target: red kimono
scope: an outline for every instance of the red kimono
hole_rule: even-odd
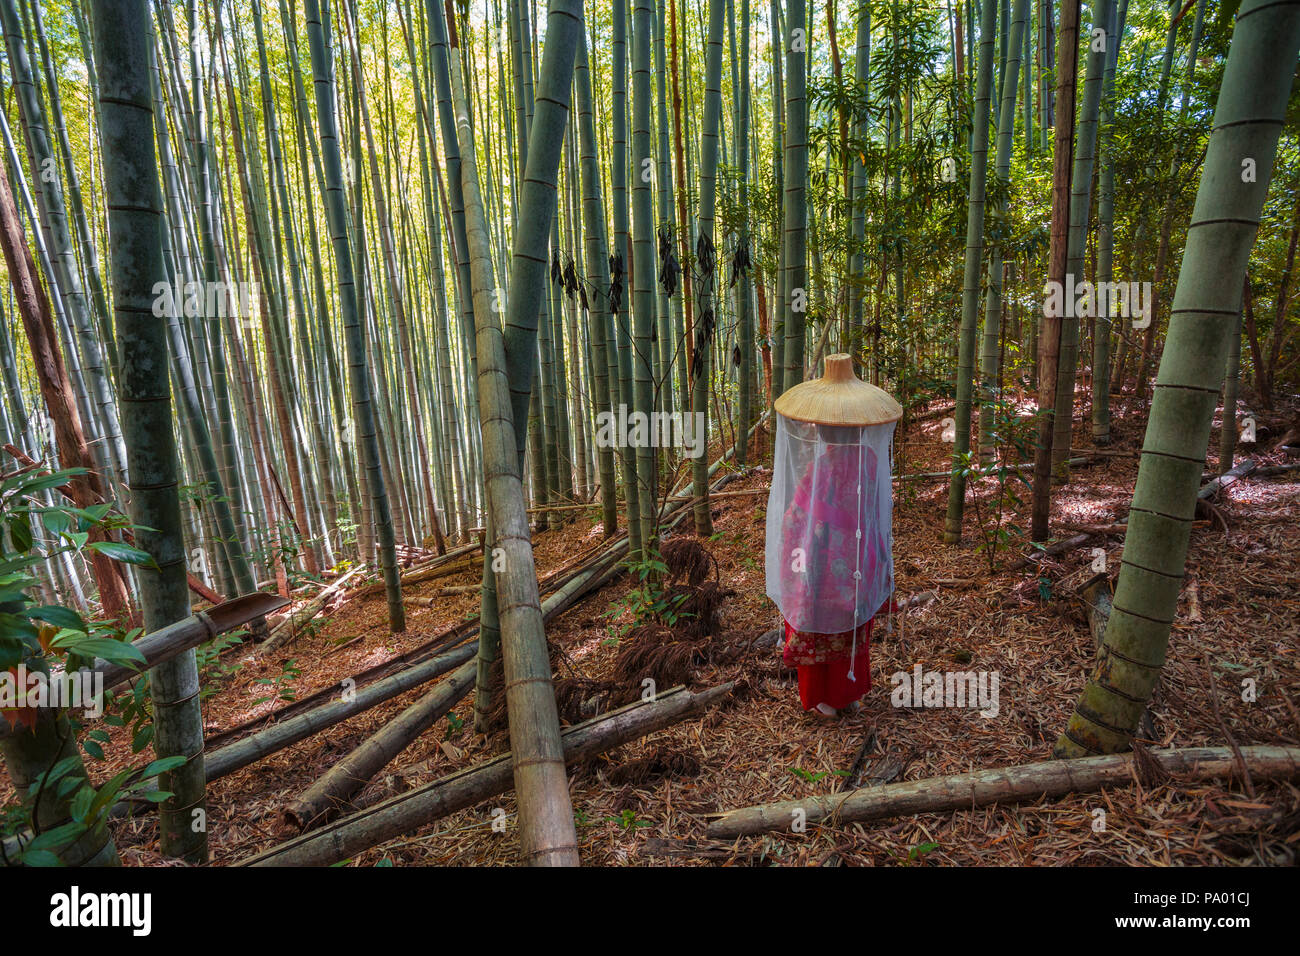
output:
[[[819,617],[851,621],[855,613],[859,581],[887,572],[878,555],[888,551],[880,528],[863,528],[863,536],[869,539],[867,547],[858,547],[857,531],[860,523],[857,490],[865,475],[875,475],[876,455],[869,447],[827,444],[817,467],[805,476],[783,518],[785,540],[809,540],[818,542],[808,557],[809,568],[796,569],[787,564],[782,571],[782,586],[787,599],[804,608],[818,608]],[[805,711],[824,704],[837,710],[850,706],[870,690],[870,664],[869,645],[874,618],[852,629],[836,633],[800,631],[784,620],[785,642],[782,657],[786,665],[798,668],[801,703]]]

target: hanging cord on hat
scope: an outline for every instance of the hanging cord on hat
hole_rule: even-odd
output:
[[[886,634],[893,635],[893,615],[896,603],[895,598],[896,587],[893,573],[892,550],[892,506],[891,509],[891,525],[889,529],[890,545],[889,557],[890,575],[890,592],[887,604],[887,617]],[[894,434],[891,430],[888,451],[888,473],[891,477],[891,482],[889,486],[889,493],[892,497],[892,483],[894,456]],[[900,641],[901,633],[902,619],[900,615]]]
[[[862,491],[863,457],[865,430],[859,436],[859,463],[857,475],[856,542],[856,566],[854,575],[855,587],[855,595],[853,608],[852,625],[853,631],[851,657],[847,677],[850,682],[856,682],[854,670],[858,630],[858,622],[860,585],[862,576],[861,567],[863,533],[862,528]]]

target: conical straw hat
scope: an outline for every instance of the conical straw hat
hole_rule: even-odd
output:
[[[784,392],[774,403],[775,411],[788,419],[814,424],[842,426],[872,426],[897,421],[902,417],[903,409],[895,399],[883,390],[856,377],[850,354],[839,353],[826,357],[824,375],[820,379],[799,384]]]

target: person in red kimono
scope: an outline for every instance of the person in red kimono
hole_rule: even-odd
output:
[[[817,451],[782,518],[782,540],[806,544],[803,560],[783,562],[782,578],[784,646],[781,654],[785,665],[797,668],[801,707],[831,720],[846,708],[856,712],[871,685],[869,644],[875,618],[832,634],[798,629],[789,620],[852,623],[858,616],[859,597],[870,593],[870,584],[891,573],[888,529],[864,518],[864,495],[868,517],[876,511],[877,453],[861,440],[862,428],[817,426]]]

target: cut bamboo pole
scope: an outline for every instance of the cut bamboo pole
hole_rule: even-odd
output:
[[[473,687],[477,670],[476,662],[470,661],[456,670],[453,674],[337,763],[285,809],[285,817],[304,831],[334,818],[342,808],[349,807],[351,798],[386,765],[460,701]]]
[[[472,659],[477,649],[477,643],[473,642],[359,689],[350,688],[345,680],[337,699],[298,716],[273,725],[206,755],[205,764],[209,781],[220,778],[366,710],[446,673]]]
[[[512,782],[512,754],[508,752],[493,759],[396,796],[239,862],[241,866],[324,866],[343,860],[365,849],[414,830],[458,810],[469,807],[509,790]],[[697,693],[678,687],[566,729],[562,734],[565,762],[572,765],[696,715],[729,695],[735,684],[730,682]]]
[[[886,819],[897,816],[975,808],[997,803],[1012,803],[1091,792],[1128,783],[1138,773],[1131,754],[1041,762],[914,781],[832,795],[747,807],[722,814],[708,822],[707,837],[725,839],[788,829],[792,824],[833,826]],[[1185,782],[1233,776],[1237,772],[1235,752],[1226,746],[1147,751],[1163,771],[1181,775]],[[1241,748],[1253,779],[1293,779],[1300,775],[1300,747],[1259,746]]]
[[[355,566],[343,575],[301,608],[293,612],[273,628],[267,640],[259,646],[256,652],[264,656],[271,654],[300,633],[301,629],[325,607],[329,600],[342,591],[350,580],[363,569]]]
[[[149,669],[209,639],[255,620],[286,606],[289,602],[277,595],[260,593],[255,593],[235,598],[190,616],[137,639],[132,646],[143,654]],[[103,675],[104,690],[111,688],[139,675],[140,671],[135,665],[112,664],[97,659],[94,671]]]

